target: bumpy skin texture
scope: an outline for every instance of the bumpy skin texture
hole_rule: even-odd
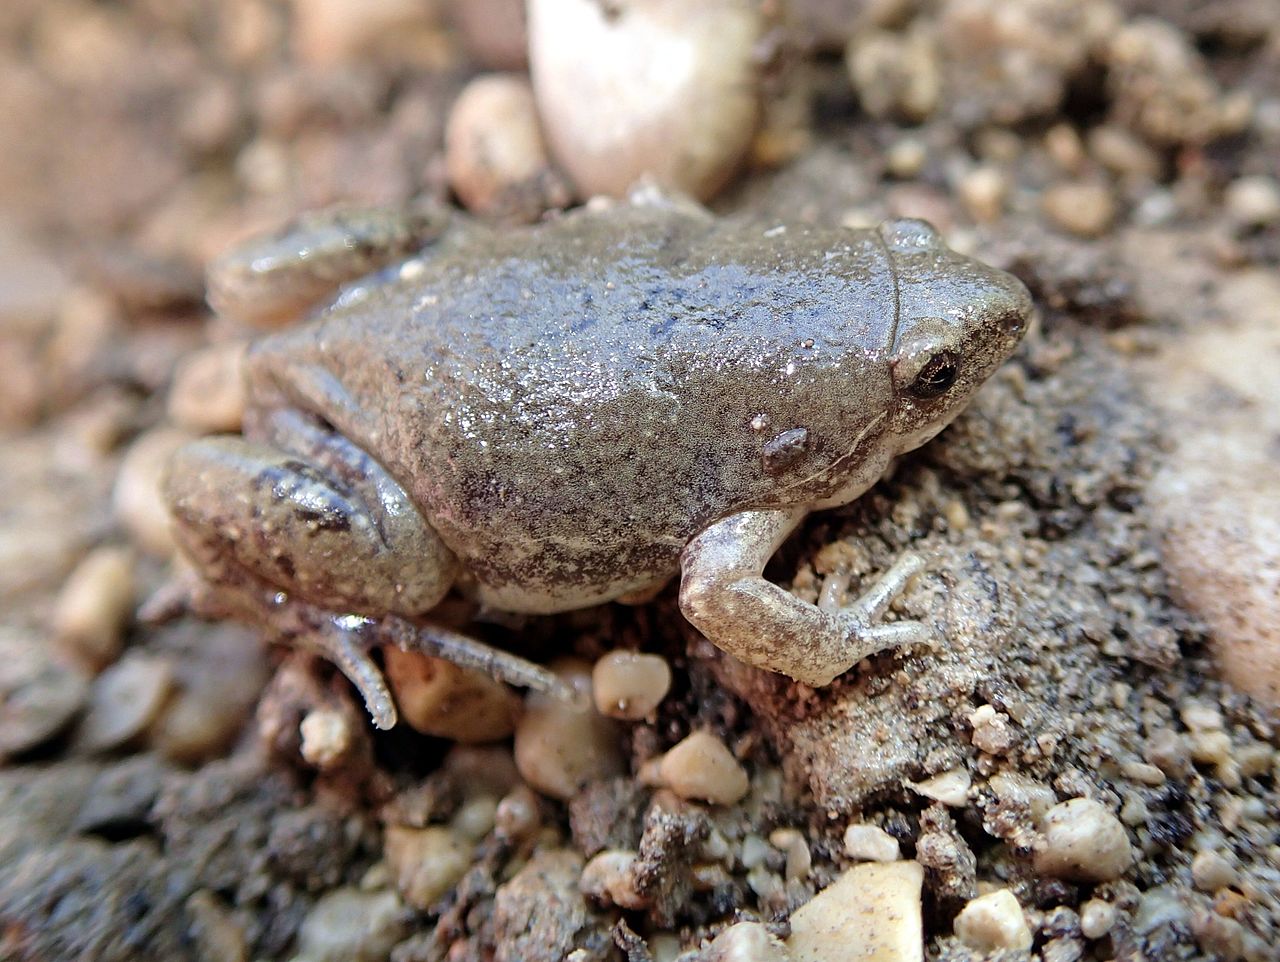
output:
[[[889,363],[897,315],[891,254],[877,232],[794,228],[771,235],[665,209],[625,207],[605,214],[582,214],[534,232],[474,233],[433,255],[413,282],[364,286],[316,323],[261,341],[250,358],[252,400],[261,408],[295,407],[316,414],[388,467],[470,575],[480,597],[507,611],[551,612],[603,602],[675,574],[683,546],[709,523],[743,508],[816,505],[873,482],[901,446],[892,419],[895,397]],[[979,310],[997,272],[941,251],[904,282],[932,286],[925,303]],[[770,444],[796,429],[805,432],[802,446],[769,459]],[[984,375],[998,358],[971,358]]]
[[[821,684],[869,651],[919,637],[898,631],[876,636],[869,623],[919,565],[907,564],[882,596],[844,613],[819,612],[758,577],[769,555],[807,510],[849,502],[874,483],[894,457],[938,433],[1017,343],[1031,308],[1026,290],[1017,279],[948,250],[921,221],[898,221],[871,230],[738,226],[676,204],[587,209],[525,232],[456,231],[411,266],[351,286],[316,322],[265,338],[249,354],[249,446],[219,453],[203,441],[176,462],[169,489],[183,542],[212,582],[253,580],[374,617],[406,607],[351,586],[384,570],[402,572],[383,592],[427,606],[450,582],[497,609],[543,613],[587,606],[650,589],[684,568],[684,611],[714,641],[755,663]],[[185,474],[210,470],[199,459],[238,462],[201,491]],[[297,455],[299,477],[287,478],[275,448]],[[372,476],[362,457],[385,469],[388,482]],[[359,550],[340,550],[345,533],[359,543]]]

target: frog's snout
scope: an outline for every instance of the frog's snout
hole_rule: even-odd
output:
[[[997,329],[997,335],[1002,337],[1005,343],[1005,357],[1011,354],[1024,337],[1033,319],[1035,308],[1034,302],[1029,290],[1019,278],[1005,271],[991,268],[996,277],[996,281],[1003,303],[993,312]]]

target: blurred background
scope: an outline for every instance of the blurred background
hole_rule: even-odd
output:
[[[237,367],[247,340],[277,322],[248,310],[216,318],[205,304],[205,266],[243,239],[325,206],[449,205],[502,224],[531,224],[600,193],[620,197],[641,177],[691,195],[725,216],[867,226],[894,214],[929,218],[955,247],[1018,273],[1035,293],[1043,318],[1025,353],[905,482],[979,554],[983,543],[1035,543],[1022,558],[984,561],[1032,598],[1008,629],[974,628],[1026,675],[996,681],[996,656],[956,655],[993,705],[1018,687],[1050,701],[1040,677],[1062,682],[1040,717],[1064,748],[1035,775],[1072,796],[1093,785],[1144,847],[1135,885],[1116,881],[1102,900],[1136,922],[1112,943],[1081,933],[1085,889],[1011,869],[1046,961],[1086,957],[1271,959],[1278,928],[1274,709],[1280,702],[1278,443],[1280,436],[1280,0],[789,0],[354,0],[2,0],[0,29],[0,762],[0,958],[290,958],[308,919],[311,958],[441,959],[495,958],[494,945],[522,934],[550,891],[577,893],[577,875],[523,878],[496,924],[486,915],[506,863],[477,841],[379,832],[378,823],[421,829],[431,812],[468,813],[505,797],[565,846],[633,817],[644,790],[625,778],[576,822],[520,786],[509,754],[448,754],[439,743],[401,732],[374,744],[344,686],[237,626],[183,620],[162,628],[138,625],[135,609],[164,579],[173,547],[156,485],[169,452],[192,435],[237,429],[244,404]],[[927,725],[910,720],[957,676],[941,673],[908,696],[877,688],[878,714],[797,704],[777,688],[735,689],[760,717],[734,707],[726,679],[693,658],[670,711],[627,737],[637,768],[699,721],[735,732],[743,759],[793,753],[807,799],[792,821],[850,811],[954,759],[953,730],[975,758],[968,705]],[[699,891],[686,915],[649,915],[655,957],[672,958],[743,903],[782,915],[831,878],[843,850],[832,838],[816,841],[813,877],[786,878],[796,838],[782,835],[757,873]],[[351,725],[350,769],[304,759],[298,720],[314,704],[328,705]],[[984,957],[949,934],[959,897],[932,865],[928,933],[950,960]],[[918,831],[954,846],[956,826],[895,797],[876,818],[904,841]],[[777,791],[734,830],[759,842],[781,820],[781,773],[761,762],[753,771]],[[882,727],[913,729],[911,756],[876,767],[854,752]],[[944,529],[880,503],[876,523],[889,544]],[[1015,814],[1000,842],[973,811],[962,833],[998,862],[1019,844]],[[810,590],[834,566],[835,549],[796,566],[795,590]],[[684,650],[684,638],[636,618],[624,637]],[[690,872],[676,828],[663,823],[653,849]],[[445,867],[390,885],[384,859]],[[1012,788],[991,810],[1025,813],[1042,798]],[[617,614],[573,637],[595,657]],[[456,884],[463,886],[436,931],[421,920]],[[1034,647],[1039,634],[1069,639],[1078,655]],[[576,919],[609,958],[610,928]],[[1205,855],[1193,880],[1191,854],[1229,852],[1235,876]],[[972,763],[994,772],[998,749]]]

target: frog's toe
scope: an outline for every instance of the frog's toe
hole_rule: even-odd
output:
[[[343,627],[338,617],[322,628],[303,636],[305,641],[339,669],[360,693],[376,727],[387,731],[397,725],[398,715],[393,697],[383,675],[371,657],[363,640],[354,632]]]
[[[895,600],[902,595],[913,579],[925,569],[926,565],[922,556],[908,551],[899,557],[893,566],[885,573],[850,606],[846,609],[861,616],[868,625],[881,618]]]
[[[859,647],[869,654],[886,649],[906,647],[919,644],[933,645],[937,637],[931,628],[922,622],[910,621],[899,621],[865,628],[858,633]]]

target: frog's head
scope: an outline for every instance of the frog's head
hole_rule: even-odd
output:
[[[1008,273],[974,261],[947,248],[933,227],[922,221],[902,219],[883,223],[879,230],[893,264],[897,289],[898,315],[890,350],[890,370],[895,398],[889,427],[897,454],[912,450],[935,436],[961,411],[973,393],[1014,350],[1029,324],[1033,301],[1023,283]]]

